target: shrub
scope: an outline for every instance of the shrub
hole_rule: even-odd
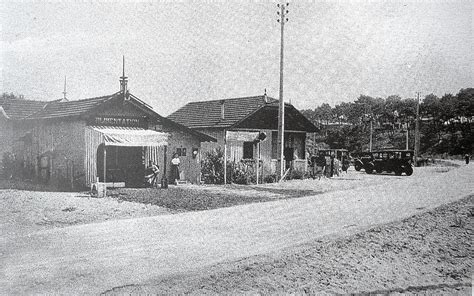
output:
[[[272,174],[270,175],[266,175],[263,179],[264,182],[267,183],[273,183],[277,181],[277,176],[276,174]]]
[[[206,153],[204,158],[202,161],[201,165],[202,180],[207,184],[224,184],[223,159],[223,153],[222,149],[218,148],[217,149]]]
[[[230,167],[231,175],[231,180],[233,183],[246,185],[256,183],[256,175],[252,165],[245,162],[241,162],[237,163],[232,162],[231,164],[230,162],[231,169]]]
[[[290,173],[290,175],[288,179],[304,179],[305,173],[304,171],[298,170],[293,169]]]
[[[10,179],[13,177],[15,168],[15,159],[13,154],[9,152],[5,152],[3,155],[2,160],[2,167],[3,177],[6,179]]]
[[[206,153],[202,163],[201,174],[202,172],[202,180],[207,184],[224,184],[224,173],[223,169],[224,165],[224,155],[222,149],[218,148],[216,150]],[[255,161],[249,160],[244,160],[240,162],[227,162],[227,183],[246,184],[244,185],[256,183]]]

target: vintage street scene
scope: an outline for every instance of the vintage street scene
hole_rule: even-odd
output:
[[[474,104],[473,5],[471,1],[240,1],[9,1],[2,1],[0,138],[0,295],[472,295],[474,210]]]

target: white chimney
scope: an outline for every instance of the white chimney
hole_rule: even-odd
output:
[[[221,119],[224,120],[225,118],[225,100],[222,100],[221,103]]]

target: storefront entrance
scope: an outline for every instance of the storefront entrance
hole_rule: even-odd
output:
[[[106,182],[112,182],[116,183],[120,182],[124,182],[126,187],[144,187],[144,182],[145,168],[144,151],[143,147],[106,146],[102,143],[97,150],[97,174],[100,182],[104,182],[104,147],[106,147]]]

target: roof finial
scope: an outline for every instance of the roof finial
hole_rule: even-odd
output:
[[[268,103],[267,92],[265,87],[264,92],[264,102],[267,103]]]
[[[125,97],[127,90],[127,78],[129,78],[125,76],[125,58],[123,55],[123,73],[121,77],[120,76],[120,80],[121,92],[123,92]]]
[[[66,89],[67,85],[67,77],[65,74],[64,83],[63,100],[66,101],[67,101],[66,95],[67,93]]]

